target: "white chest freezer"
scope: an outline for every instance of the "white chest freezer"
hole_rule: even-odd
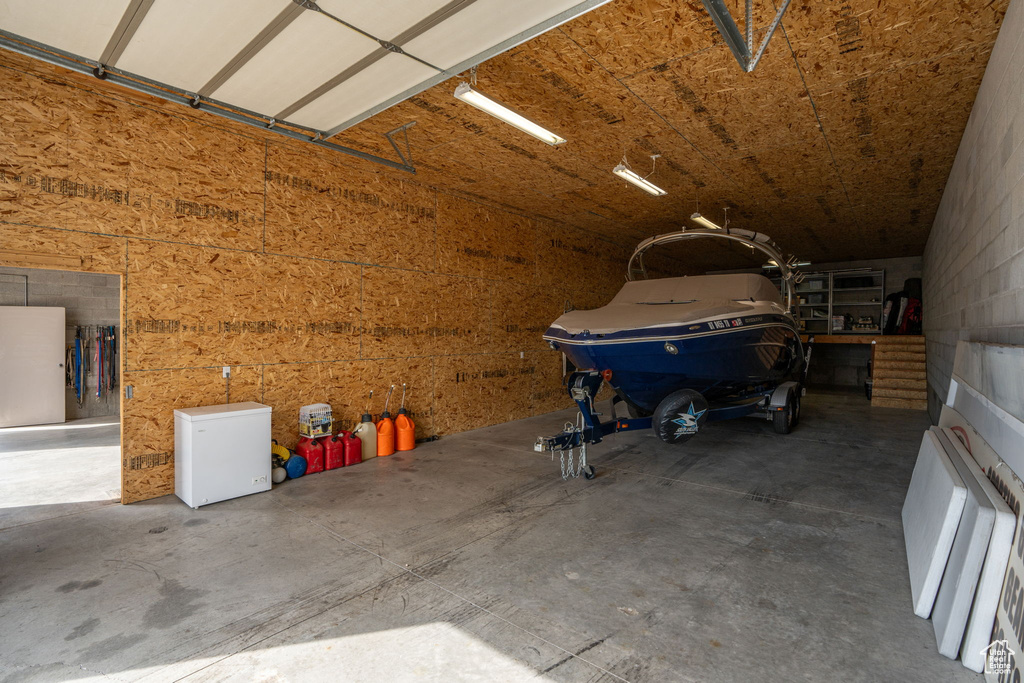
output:
[[[174,410],[175,428],[175,494],[192,508],[268,490],[271,486],[271,407],[253,402],[235,403]]]

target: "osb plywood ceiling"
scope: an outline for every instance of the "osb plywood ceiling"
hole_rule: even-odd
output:
[[[0,3],[0,27],[167,83],[329,132],[344,127],[331,141],[398,160],[385,133],[415,121],[405,132],[418,181],[452,193],[586,230],[627,248],[648,235],[678,229],[695,210],[718,222],[768,233],[788,251],[813,262],[920,255],[1008,1],[942,0],[909,3],[874,0],[794,0],[753,74],[742,71],[700,1],[635,0],[504,3],[497,0],[433,0],[421,3],[258,0],[249,3],[154,0],[104,0],[91,5],[52,0]],[[478,89],[569,140],[552,148],[453,98],[457,83],[474,78]],[[691,264],[710,269],[753,265],[748,254],[711,244],[686,252]],[[482,63],[473,76],[467,71],[412,96],[408,94],[501,47],[565,19],[566,13],[581,15]],[[623,160],[669,193],[654,198],[616,178],[610,170]],[[755,43],[759,43],[778,6],[767,0],[754,0]],[[431,58],[447,71],[417,80],[415,75]],[[374,36],[401,42],[406,55],[387,50]],[[401,76],[384,68],[397,60],[415,64]],[[743,2],[726,2],[743,29]],[[349,124],[397,99],[403,101],[353,126]],[[201,44],[198,54],[183,46]]]
[[[756,71],[744,74],[699,1],[616,0],[479,66],[476,87],[569,140],[553,149],[452,98],[457,79],[443,83],[341,134],[338,141],[382,154],[389,152],[383,133],[415,119],[408,134],[419,179],[445,189],[544,216],[631,243],[651,234],[678,229],[696,209],[721,224],[726,206],[732,226],[762,230],[802,258],[818,262],[921,254],[945,183],[1008,1],[881,2],[877,0],[793,1]],[[643,176],[652,170],[651,154],[660,154],[649,179],[670,192],[654,198],[616,178],[610,171],[624,157]],[[701,245],[705,268],[751,266],[740,252],[706,250]],[[757,40],[775,15],[771,2],[755,2]],[[742,28],[742,3],[727,3]]]

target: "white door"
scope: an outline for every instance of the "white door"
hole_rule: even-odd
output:
[[[60,423],[65,422],[65,309],[60,307],[0,306],[0,427]]]

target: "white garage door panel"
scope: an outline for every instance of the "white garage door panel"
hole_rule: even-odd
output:
[[[436,71],[404,56],[389,54],[383,58],[325,94],[288,118],[298,124],[320,129],[330,128],[338,121],[350,118],[434,75]]]
[[[382,39],[390,41],[401,33],[448,4],[450,0],[419,0],[412,2],[405,0],[381,0],[371,3],[355,3],[350,0],[321,0],[317,3],[323,10]]]
[[[964,507],[933,608],[932,620],[939,652],[947,657],[955,659],[959,652],[985,557],[990,543],[992,530],[995,519],[995,509],[978,480],[943,432],[936,427],[932,427],[930,433],[936,435],[967,488],[967,496]]]
[[[902,511],[902,515],[912,596],[915,614],[923,618],[930,616],[967,496],[966,487],[935,434],[925,431]]]
[[[142,77],[190,95],[194,93],[255,114],[322,130],[328,137],[446,79],[469,65],[500,53],[611,0],[321,0],[318,10],[287,0],[7,0],[0,0],[0,29],[89,60],[100,61],[128,11],[134,18],[108,58],[110,70]],[[363,58],[383,51],[379,41],[399,41],[406,55],[392,53],[367,66]],[[401,36],[417,25],[424,26],[438,22],[420,35],[407,40]],[[323,92],[337,77],[358,70],[348,80]],[[262,37],[247,55],[242,54],[257,37]]]
[[[65,321],[65,309],[60,307],[0,306],[0,427],[57,423],[65,421],[64,379]]]
[[[579,0],[520,0],[514,3],[503,0],[478,0],[441,24],[405,44],[406,51],[439,67],[447,69],[502,42],[540,23],[550,17],[579,4]]]
[[[1012,548],[1016,524],[1016,516],[955,433],[949,428],[942,430],[943,436],[967,467],[985,494],[988,501],[995,510],[995,519],[990,540],[977,586],[960,652],[964,666],[979,673],[983,671],[985,658],[982,652],[990,642],[1004,576]]]
[[[129,0],[0,0],[0,29],[85,57],[98,60],[109,42],[129,4]]]
[[[117,62],[117,68],[138,74],[144,74],[147,78],[195,92],[207,83],[289,5],[288,0],[175,0],[171,2],[155,2]],[[202,49],[192,49],[196,44]]]
[[[268,45],[211,95],[216,99],[271,116],[275,115],[379,47],[377,43],[317,13],[306,11]]]

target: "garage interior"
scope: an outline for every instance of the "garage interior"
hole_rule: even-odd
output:
[[[99,680],[503,680],[602,681],[979,680],[979,674],[940,654],[932,622],[914,615],[902,513],[923,432],[943,421],[964,342],[1024,345],[1024,47],[1024,0],[907,3],[618,0],[574,2],[351,2],[107,0],[91,5],[54,0],[0,5],[0,306],[16,306],[18,276],[26,278],[27,305],[53,307],[82,287],[117,287],[116,316],[86,323],[118,326],[118,385],[105,414],[71,411],[59,437],[48,424],[0,430],[0,681]],[[712,423],[684,445],[663,444],[650,429],[612,435],[589,452],[597,477],[562,479],[557,456],[533,451],[534,441],[576,420],[562,357],[542,336],[563,311],[604,307],[621,288],[637,242],[692,226],[693,213],[726,227],[762,231],[797,257],[806,276],[879,273],[868,299],[815,319],[813,301],[799,304],[815,341],[799,425],[785,436],[755,417]],[[416,449],[277,484],[270,491],[191,509],[175,496],[175,410],[245,401],[272,407],[272,438],[295,449],[300,407],[328,403],[338,428],[351,429],[365,411],[378,416],[389,386],[406,387]],[[646,263],[656,277],[769,271],[744,246],[672,245]],[[922,334],[881,336],[883,300],[921,279]],[[547,144],[453,96],[463,82],[566,140]],[[60,490],[98,474],[75,459],[89,448],[115,454],[116,481],[76,500]],[[726,8],[762,55],[750,72],[716,22],[714,8]],[[1020,380],[991,373],[995,406],[1023,421]],[[880,380],[886,352],[914,358],[908,374]],[[666,193],[649,195],[612,173],[620,163]],[[831,313],[872,318],[862,335]]]

